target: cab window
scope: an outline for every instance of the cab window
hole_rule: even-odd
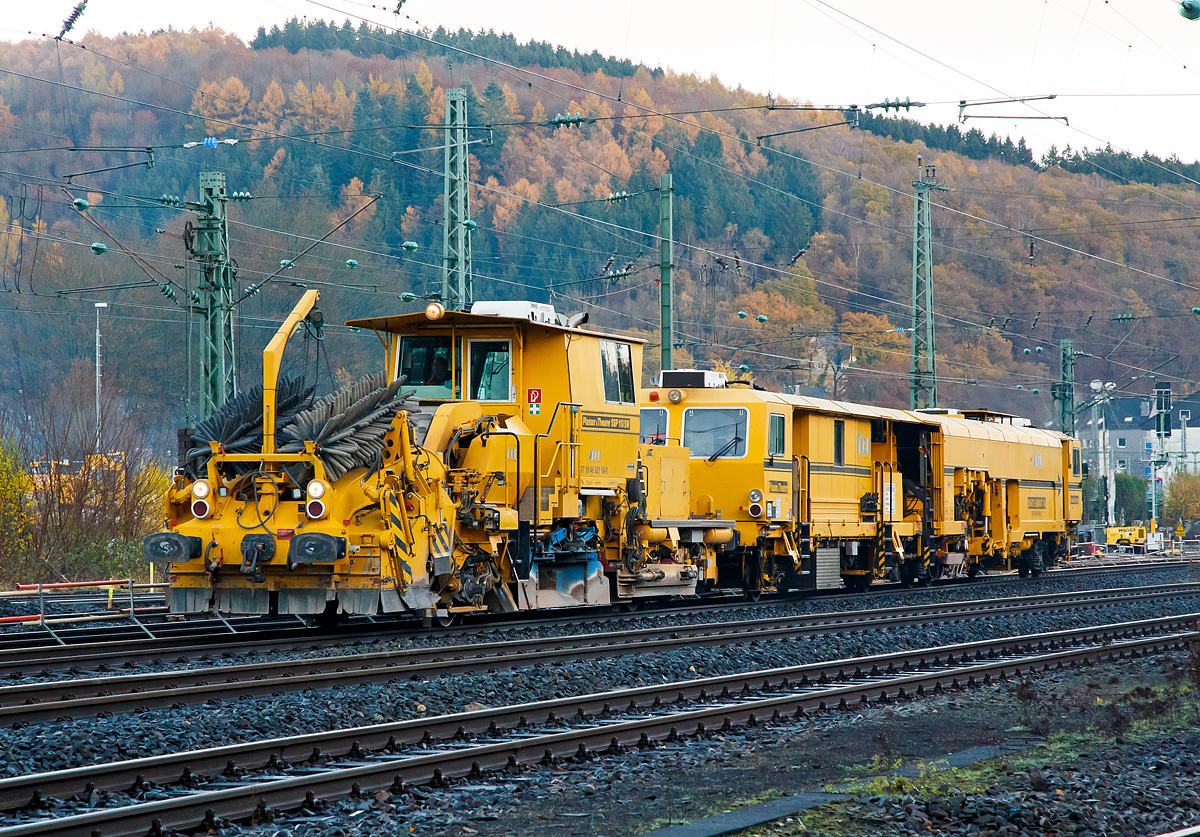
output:
[[[842,420],[834,420],[834,426],[833,453],[834,465],[845,465],[845,422]]]
[[[740,458],[746,456],[749,418],[746,408],[690,408],[685,411],[682,444],[690,450],[691,458]]]
[[[641,444],[665,445],[668,439],[668,411],[664,408],[641,408],[640,413],[640,440]]]
[[[516,399],[512,387],[512,372],[510,340],[470,340],[468,344],[469,397],[474,400],[487,401],[511,401]]]
[[[405,336],[401,339],[399,373],[405,379],[406,389],[414,389],[418,398],[448,399],[453,397],[453,356],[451,338],[447,336]]]
[[[1072,466],[1073,476],[1079,477],[1081,473],[1081,459],[1080,450],[1077,448],[1072,448]]]
[[[630,404],[635,403],[632,358],[631,348],[628,344],[607,340],[600,340],[601,363],[605,402],[611,403]]]
[[[785,455],[785,416],[778,414],[771,414],[769,418],[768,448],[767,455],[773,457]]]

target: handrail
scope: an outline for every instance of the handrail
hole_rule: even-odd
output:
[[[517,507],[519,508],[521,493],[520,477],[521,471],[520,436],[512,430],[506,429],[493,430],[484,431],[481,435],[482,445],[486,446],[489,437],[495,435],[510,436],[516,440],[517,457],[516,476],[516,499]],[[507,481],[508,473],[507,455],[505,459],[504,476]]]
[[[797,517],[797,523],[804,522],[811,522],[811,505],[812,501],[811,486],[811,461],[807,455],[793,455],[793,467],[796,490],[795,509]],[[801,489],[800,468],[801,461],[805,464],[803,483],[803,489]],[[805,498],[801,502],[801,490]]]
[[[534,448],[534,515],[533,524],[536,529],[540,524],[541,489],[540,458],[540,439],[548,438],[555,423],[560,409],[565,406],[571,408],[571,414],[577,414],[581,408],[582,404],[567,402],[559,402],[556,406],[545,433],[536,434]],[[557,458],[557,452],[562,443],[556,444],[555,459]],[[575,445],[579,443],[570,441],[566,444]]]
[[[556,442],[555,452],[549,463],[549,470],[543,474],[539,474],[539,479],[549,479],[555,462],[557,461],[559,452],[565,447],[568,448],[577,443],[567,442],[560,440]]]
[[[878,468],[879,478],[879,518],[880,524],[884,523],[884,509],[886,502],[886,496],[885,485],[891,486],[892,496],[892,502],[888,509],[886,523],[894,524],[894,514],[897,498],[894,483],[895,470],[892,462],[876,460],[874,464]],[[884,470],[886,466],[888,477],[887,483],[884,482]]]
[[[129,578],[96,581],[64,582],[21,584],[16,585],[16,590],[28,590],[74,588],[112,586],[126,586],[134,582]]]

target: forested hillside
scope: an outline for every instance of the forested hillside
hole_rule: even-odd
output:
[[[1199,195],[1186,179],[1162,176],[1179,162],[1055,152],[1040,160],[1020,141],[879,118],[802,133],[785,132],[844,121],[842,112],[814,112],[705,79],[487,33],[396,34],[361,26],[292,23],[245,43],[218,30],[85,39],[79,44],[29,40],[0,51],[0,264],[4,283],[1,400],[13,409],[92,368],[96,301],[110,303],[102,318],[106,385],[126,410],[150,420],[162,440],[187,417],[187,276],[182,238],[191,213],[157,202],[161,194],[195,199],[200,171],[225,171],[231,189],[255,196],[230,206],[232,245],[242,288],[271,280],[238,308],[243,381],[253,383],[261,346],[304,287],[319,288],[327,321],[416,308],[398,294],[422,294],[440,284],[443,114],[447,88],[466,87],[470,101],[473,237],[476,298],[530,298],[592,313],[591,323],[657,340],[659,176],[674,175],[679,363],[729,370],[769,386],[818,385],[841,397],[905,405],[910,289],[912,190],[919,154],[951,191],[936,194],[934,254],[941,398],[946,404],[997,407],[1049,423],[1060,339],[1074,339],[1080,382],[1099,377],[1124,383],[1178,354],[1160,373],[1186,383],[1200,363],[1200,341],[1193,341]],[[331,327],[321,347],[301,343],[289,356],[294,370],[330,379],[367,370],[378,361],[376,337]],[[352,221],[276,277],[278,268],[369,203]],[[89,218],[154,268],[138,268]],[[585,116],[579,127],[553,127],[555,115]],[[86,218],[70,207],[75,197],[89,201]]]

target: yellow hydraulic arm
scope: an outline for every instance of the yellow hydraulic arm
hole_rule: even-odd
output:
[[[275,445],[276,388],[286,343],[298,325],[309,315],[319,298],[319,291],[308,289],[263,351],[263,410],[264,432],[262,453],[268,455],[275,453]]]

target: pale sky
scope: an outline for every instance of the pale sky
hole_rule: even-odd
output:
[[[1200,26],[1179,16],[1177,0],[1005,0],[1001,2],[845,0],[741,0],[735,3],[694,0],[618,0],[606,3],[523,0],[517,4],[480,0],[404,0],[402,12],[423,26],[511,31],[522,41],[531,38],[700,75],[716,74],[725,84],[830,105],[865,104],[899,96],[932,104],[910,114],[922,121],[945,123],[958,118],[958,100],[1058,94],[1057,100],[973,108],[968,113],[1069,118],[1069,126],[1050,120],[989,119],[966,122],[988,133],[1023,135],[1039,154],[1051,143],[1076,147],[1111,145],[1139,154],[1146,149],[1190,162],[1200,158]],[[249,40],[259,25],[271,26],[295,15],[338,20],[357,15],[388,25],[413,26],[388,10],[396,0],[209,0],[199,3],[164,3],[159,0],[90,0],[76,31],[94,29],[106,35],[142,29],[204,27],[210,21]],[[0,37],[19,40],[28,31],[56,34],[76,0],[46,0],[36,3],[9,3],[0,26]]]

